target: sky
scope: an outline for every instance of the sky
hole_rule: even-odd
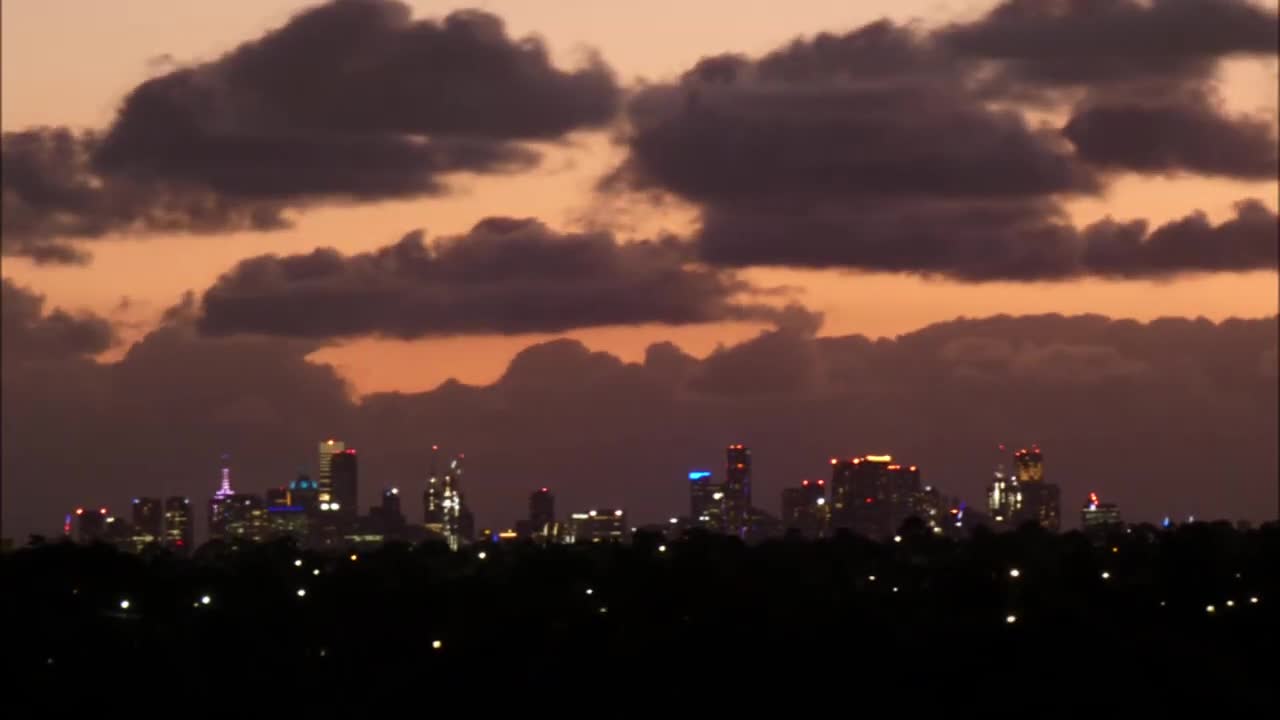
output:
[[[717,463],[717,448],[739,440],[756,445],[765,508],[818,457],[899,447],[942,470],[938,485],[977,502],[999,442],[1042,444],[1070,499],[1100,485],[1149,518],[1174,509],[1266,518],[1276,511],[1277,24],[1274,5],[1235,0],[790,1],[784,14],[765,0],[626,3],[557,1],[164,3],[160,0],[21,0],[0,5],[0,126],[4,133],[4,511],[6,534],[44,528],[74,504],[120,504],[129,492],[204,495],[226,450],[253,491],[277,484],[314,459],[314,440],[340,432],[368,447],[368,499],[380,483],[412,487],[429,444],[446,437],[477,464],[475,499],[482,523],[507,524],[521,512],[523,488],[555,483],[570,506],[623,504],[655,517],[680,500],[682,467]],[[1206,485],[1194,467],[1217,467],[1226,453],[1231,473]],[[1150,461],[1130,469],[1117,456],[1134,446]],[[931,416],[879,406],[884,401],[930,409]],[[620,470],[612,452],[646,458]]]

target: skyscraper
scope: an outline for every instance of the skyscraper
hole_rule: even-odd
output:
[[[807,537],[818,537],[824,535],[827,526],[828,508],[825,491],[825,480],[810,481],[802,480],[799,487],[785,488],[782,492],[782,523],[787,530],[797,530]]]
[[[1044,478],[1044,471],[1042,454],[1038,446],[1033,445],[1031,449],[1022,449],[1016,452],[1014,456],[1017,478],[1020,483],[1042,482]]]
[[[599,509],[581,513],[573,513],[568,523],[565,539],[567,543],[587,543],[620,542],[626,539],[627,531],[625,512],[620,509]]]
[[[452,549],[457,549],[463,540],[469,540],[474,537],[474,519],[465,503],[462,487],[463,465],[464,455],[460,454],[453,458],[443,475],[437,472],[437,446],[433,446],[432,460],[426,489],[424,493],[424,525],[426,529],[443,537]]]
[[[1014,514],[1016,526],[1033,521],[1047,530],[1057,532],[1060,528],[1061,515],[1060,502],[1060,490],[1058,486],[1045,481],[1044,462],[1042,452],[1036,445],[1029,450],[1022,449],[1015,452],[1014,459],[1022,501],[1021,512]]]
[[[309,518],[316,515],[319,509],[318,490],[318,484],[305,473],[300,471],[298,476],[288,485],[290,505],[300,507]]]
[[[918,468],[894,463],[890,455],[867,455],[847,460],[832,459],[832,527],[848,529],[868,537],[878,539],[894,534],[904,520],[918,514],[923,492]]]
[[[750,520],[752,506],[751,483],[751,451],[742,444],[728,446],[726,454],[726,471],[723,489],[724,497],[724,514],[725,532],[743,537]]]
[[[329,456],[329,470],[331,489],[331,497],[329,509],[343,518],[352,519],[358,514],[358,466],[356,449],[343,449],[342,451],[333,453]],[[324,507],[322,499],[320,508]]]
[[[331,457],[335,454],[345,450],[345,442],[330,438],[319,443],[319,459],[317,480],[318,492],[318,500],[321,510],[326,512],[331,511],[329,506],[334,501],[331,468]]]
[[[164,505],[164,528],[163,543],[166,548],[176,552],[188,552],[192,550],[194,545],[194,526],[190,500],[184,497],[173,496],[166,498]]]
[[[438,446],[433,445],[426,486],[423,497],[424,519],[424,526],[427,530],[443,536],[445,534],[444,525],[445,518],[444,513],[445,488],[443,479],[438,473]]]
[[[1092,539],[1099,541],[1105,539],[1108,533],[1123,526],[1119,509],[1114,503],[1102,503],[1095,492],[1091,492],[1081,510],[1081,523],[1084,534]]]
[[[220,487],[214,494],[209,503],[209,539],[224,539],[226,528],[226,510],[231,497],[235,495],[230,482],[229,458],[225,453],[222,457],[222,466],[220,472]]]
[[[1002,464],[994,471],[992,483],[988,486],[987,501],[988,512],[994,522],[1004,524],[1015,524],[1022,515],[1023,499],[1022,489],[1016,475],[1006,475]]]
[[[712,532],[724,532],[725,524],[725,493],[722,485],[713,481],[711,471],[698,470],[687,473],[690,484],[690,518],[692,526],[703,528]]]
[[[534,534],[546,534],[555,522],[555,505],[554,496],[545,486],[531,493],[529,501],[529,523]]]
[[[145,535],[150,535],[156,542],[161,539],[163,532],[164,511],[162,501],[158,498],[141,497],[133,499],[131,507],[132,515],[131,520],[135,530]]]
[[[75,534],[74,540],[79,543],[93,543],[104,539],[106,529],[107,509],[103,507],[96,510],[79,507],[74,510]]]

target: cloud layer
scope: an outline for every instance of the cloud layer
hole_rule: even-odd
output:
[[[255,492],[287,482],[301,466],[313,466],[316,441],[335,434],[361,450],[361,506],[370,504],[383,485],[400,485],[410,517],[417,517],[431,443],[468,454],[468,495],[483,525],[504,525],[521,516],[530,487],[552,486],[562,513],[597,506],[623,505],[637,521],[659,520],[687,505],[685,473],[691,468],[720,466],[724,445],[742,441],[754,447],[758,503],[774,510],[781,487],[830,472],[825,459],[836,453],[890,452],[922,467],[926,481],[978,504],[993,465],[1009,460],[995,446],[1036,442],[1046,449],[1048,476],[1062,486],[1068,511],[1091,490],[1120,503],[1127,517],[1155,520],[1167,513],[1263,519],[1277,503],[1277,318],[1222,321],[1171,319],[1145,323],[1094,316],[997,317],[939,323],[894,339],[818,338],[803,317],[700,360],[665,342],[652,345],[642,363],[629,363],[566,339],[534,345],[519,354],[499,381],[479,388],[451,382],[424,394],[382,393],[355,400],[335,369],[306,361],[315,343],[263,337],[203,337],[194,329],[194,307],[181,307],[116,363],[100,365],[85,359],[102,341],[64,340],[43,344],[39,363],[13,363],[12,327],[59,326],[29,293],[10,288],[5,307],[25,308],[5,316],[2,461],[10,530],[54,528],[67,508],[86,503],[120,505],[130,493],[173,493],[202,498],[216,488],[218,456],[230,452],[236,488]]]
[[[628,157],[604,187],[667,191],[701,206],[704,222],[696,243],[704,260],[729,266],[785,265],[907,272],[965,280],[1062,278],[1080,275],[1164,276],[1184,272],[1275,268],[1276,220],[1258,201],[1244,201],[1227,243],[1200,219],[1174,223],[1185,231],[1195,224],[1200,242],[1180,245],[1174,261],[1160,228],[1146,236],[1143,221],[1074,228],[1062,206],[1072,196],[1101,193],[1117,172],[1212,175],[1254,180],[1274,178],[1279,166],[1274,118],[1229,115],[1216,98],[1216,71],[1224,58],[1276,53],[1277,14],[1242,0],[1071,1],[1009,0],[972,23],[926,31],[881,20],[843,35],[821,34],[756,58],[728,55],[706,57],[675,83],[642,87],[626,106]],[[1029,111],[1066,118],[1061,128],[1035,126],[1026,118]]]
[[[755,289],[725,272],[690,267],[687,248],[675,240],[618,244],[609,233],[556,233],[534,219],[494,218],[481,221],[466,234],[426,244],[422,231],[412,232],[395,244],[367,253],[345,256],[330,248],[288,257],[266,255],[242,261],[204,293],[199,328],[206,334],[254,333],[313,338],[378,335],[405,339],[438,335],[551,332],[583,327],[653,323],[676,325],[731,320],[776,320],[780,311],[762,305],[743,303],[734,298]]]
[[[225,231],[282,227],[281,208],[323,202],[409,197],[444,192],[443,176],[457,172],[504,172],[528,168],[539,158],[523,141],[557,139],[576,129],[604,126],[614,118],[620,94],[609,69],[596,57],[574,72],[556,69],[539,39],[510,39],[500,19],[480,11],[458,11],[439,21],[411,19],[408,6],[395,0],[336,0],[295,15],[288,23],[209,62],[179,68],[140,84],[126,96],[113,124],[102,133],[85,135],[58,128],[6,134],[2,145],[6,170],[13,163],[25,171],[4,180],[5,251],[51,262],[73,259],[53,237],[92,237],[122,231]]]

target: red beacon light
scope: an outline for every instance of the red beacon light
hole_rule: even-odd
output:
[[[548,488],[546,487],[542,487],[540,490],[540,492],[545,493],[549,492]]]
[[[829,460],[831,465],[836,465],[838,462],[837,458],[833,457]]]
[[[108,511],[107,512],[107,508],[103,507],[99,508],[99,513],[102,515],[106,515]]]
[[[821,486],[825,484],[825,481],[821,479],[820,479],[818,480],[817,481],[817,485]]]
[[[804,481],[803,479],[801,485],[807,487],[809,484],[809,480],[805,479]]]
[[[84,508],[80,507],[81,508],[76,508],[74,512],[78,516],[83,515],[84,511]]]

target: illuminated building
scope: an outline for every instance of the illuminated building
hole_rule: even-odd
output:
[[[97,509],[86,509],[82,507],[74,509],[74,540],[79,543],[89,544],[103,540],[106,532],[107,509],[105,507]]]
[[[266,503],[268,508],[277,507],[286,507],[291,505],[289,491],[286,486],[281,488],[271,488],[266,491],[265,496]]]
[[[301,472],[288,486],[288,505],[302,508],[304,513],[310,516],[316,514],[319,508],[319,496],[318,484],[307,475]]]
[[[846,460],[832,459],[831,525],[836,528],[844,528],[871,538],[882,538],[895,534],[903,521],[919,513],[920,500],[923,492],[918,468],[894,463],[890,455],[867,455]]]
[[[222,455],[223,465],[220,472],[220,486],[211,499],[209,505],[209,539],[224,539],[226,535],[226,508],[230,498],[235,495],[230,482],[230,471],[227,464],[228,456]]]
[[[131,521],[136,531],[150,535],[157,540],[163,535],[163,502],[158,498],[151,498],[143,497],[133,499],[131,507],[132,514]]]
[[[825,535],[829,508],[827,503],[824,480],[811,481],[806,479],[801,481],[800,487],[785,488],[782,492],[782,523],[787,530],[797,530],[807,537],[819,537]]]
[[[529,521],[535,534],[546,534],[548,528],[555,523],[554,495],[545,486],[531,493],[529,501]]]
[[[752,507],[751,486],[751,457],[750,450],[741,444],[728,446],[726,454],[726,474],[723,486],[724,500],[723,510],[724,514],[724,532],[744,537],[750,521]]]
[[[383,488],[381,499],[381,504],[370,509],[370,520],[372,525],[385,536],[399,538],[403,536],[405,527],[405,518],[401,510],[400,491],[397,487]]]
[[[223,538],[255,542],[264,542],[269,539],[271,530],[268,511],[261,497],[250,494],[234,494],[227,499],[223,506]]]
[[[694,527],[701,527],[713,532],[722,532],[725,526],[724,519],[725,497],[723,486],[712,481],[712,475],[710,471],[699,470],[687,473],[690,484],[690,514],[691,522]]]
[[[334,500],[334,491],[332,479],[331,460],[334,455],[345,450],[345,442],[331,438],[320,442],[318,446],[319,452],[319,459],[317,480],[318,492],[318,500],[321,510],[327,512],[332,511],[331,506]]]
[[[423,498],[424,518],[424,527],[428,530],[444,536],[444,526],[445,517],[444,510],[445,491],[443,478],[439,475],[437,459],[438,453],[438,446],[432,446],[431,462]]]
[[[1003,466],[998,466],[995,471],[992,482],[988,487],[987,498],[987,508],[992,519],[997,523],[1013,524],[1022,516],[1023,500],[1022,489],[1016,477],[1006,475],[1003,470]]]
[[[1038,446],[1033,445],[1031,449],[1021,449],[1015,453],[1014,458],[1017,471],[1017,479],[1019,483],[1044,482],[1044,471],[1042,454]]]
[[[331,491],[329,510],[347,520],[353,519],[358,513],[358,466],[356,449],[344,449],[329,456],[329,468]],[[321,511],[325,510],[324,500],[321,496]],[[323,484],[321,484],[321,495],[323,496]]]
[[[1081,510],[1081,524],[1084,534],[1096,540],[1105,539],[1108,533],[1121,528],[1123,524],[1118,506],[1111,503],[1102,503],[1096,493],[1091,492]]]
[[[1044,462],[1042,452],[1036,445],[1029,450],[1025,449],[1018,450],[1014,456],[1014,462],[1017,469],[1017,481],[1022,503],[1020,511],[1012,513],[1013,525],[1021,525],[1028,522],[1033,522],[1048,530],[1055,532],[1059,530],[1061,517],[1060,502],[1060,489],[1055,485],[1045,482]]]
[[[163,544],[167,548],[176,552],[188,552],[194,547],[194,529],[195,525],[193,521],[190,500],[184,497],[172,496],[165,499],[164,510]]]
[[[624,510],[618,509],[599,509],[581,513],[573,513],[567,525],[565,541],[569,543],[585,543],[618,542],[624,541],[628,534]]]

